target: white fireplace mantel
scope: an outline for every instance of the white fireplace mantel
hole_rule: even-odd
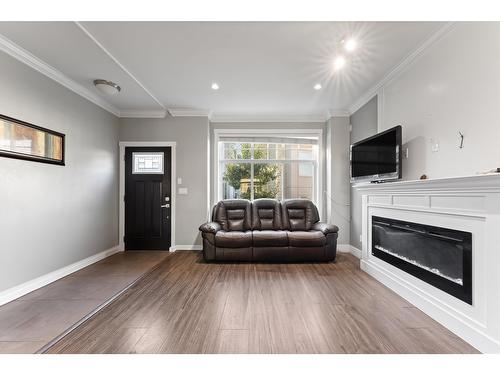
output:
[[[455,177],[438,178],[434,179],[400,181],[380,183],[362,183],[353,185],[358,191],[401,191],[416,190],[420,191],[425,190],[453,190],[457,189],[462,190],[470,190],[483,189],[500,191],[500,173],[492,173],[490,174],[483,174]]]
[[[482,352],[500,353],[500,174],[470,176],[410,181],[403,181],[374,184],[361,184],[353,186],[362,194],[363,211],[362,222],[362,247],[361,268]],[[470,305],[371,255],[371,219],[373,215],[470,232],[472,232],[473,304]]]

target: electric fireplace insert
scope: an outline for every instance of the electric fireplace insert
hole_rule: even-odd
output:
[[[472,234],[467,232],[403,221],[376,216],[372,216],[372,255],[442,290],[467,303],[472,305]]]

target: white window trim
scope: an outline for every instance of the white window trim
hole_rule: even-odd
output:
[[[125,206],[124,202],[125,188],[125,147],[171,147],[171,202],[173,209],[171,212],[171,240],[170,251],[176,248],[175,236],[176,210],[176,148],[177,142],[143,142],[123,141],[119,143],[120,156],[119,165],[119,243],[119,248],[124,251],[124,241],[123,241],[125,230]]]
[[[222,197],[222,185],[219,178],[219,167],[220,163],[219,156],[219,143],[221,137],[227,137],[231,136],[236,137],[254,136],[257,134],[264,134],[268,136],[280,136],[294,134],[299,134],[305,136],[309,135],[310,136],[318,137],[318,161],[317,165],[318,169],[317,176],[317,183],[314,187],[314,200],[319,211],[320,217],[323,217],[323,196],[322,192],[323,188],[324,157],[325,153],[323,139],[323,129],[214,129],[214,152],[216,156],[213,161],[214,165],[213,166],[215,185],[214,193],[212,197],[212,206],[216,204]]]

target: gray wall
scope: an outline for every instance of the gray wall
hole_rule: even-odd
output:
[[[214,133],[214,129],[241,129],[242,131],[246,129],[311,129],[319,129],[323,130],[323,143],[322,148],[325,149],[325,122],[218,122],[211,122],[210,125],[211,162],[210,163],[212,172],[216,161],[217,151],[217,145],[215,144]],[[213,176],[211,183],[211,188],[212,192],[211,197],[211,205],[215,204],[217,200],[216,180],[217,176]],[[320,193],[323,195],[323,203],[322,211],[323,215],[322,220],[326,220],[326,200],[323,193],[322,192],[326,190],[326,182],[323,178],[323,186],[320,187]],[[325,158],[324,154],[319,156],[323,158],[323,176],[325,175],[326,167]]]
[[[208,149],[209,129],[207,117],[168,117],[161,119],[120,119],[120,141],[177,141],[176,154],[176,176],[182,178],[182,184],[176,187],[188,187],[188,195],[176,195],[175,209],[176,215],[176,245],[185,245],[189,246],[202,244],[198,229],[199,225],[206,221],[208,209],[208,187],[209,172]]]
[[[351,115],[350,122],[352,126],[351,136],[350,138],[351,144],[368,137],[377,133],[377,120],[378,116],[377,107],[377,96],[374,97],[357,111]],[[351,219],[350,228],[350,244],[359,249],[363,248],[360,240],[360,236],[362,232],[362,221],[361,217],[362,213],[361,196],[356,189],[351,187],[351,200],[350,215]]]
[[[325,194],[328,214],[328,221],[338,226],[339,230],[338,244],[345,245],[349,244],[350,234],[350,214],[349,210],[350,200],[349,163],[349,117],[331,117],[327,123],[326,149],[327,157],[326,175],[327,183],[330,184],[331,195]]]
[[[115,117],[4,53],[0,53],[0,113],[12,117],[55,130],[66,134],[66,167],[0,157],[0,292],[118,245],[118,121]]]

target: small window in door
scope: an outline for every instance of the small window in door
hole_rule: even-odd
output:
[[[132,152],[132,174],[164,174],[164,161],[163,163],[164,156],[164,152]]]

